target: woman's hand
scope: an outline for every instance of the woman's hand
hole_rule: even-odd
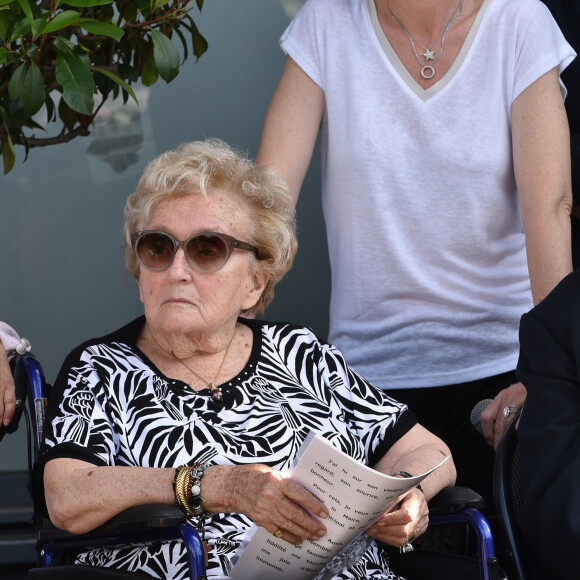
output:
[[[6,351],[0,342],[0,424],[8,425],[14,416],[15,408],[15,389],[12,374],[9,365]]]
[[[246,514],[258,525],[263,527],[269,532],[290,543],[299,544],[305,539],[317,540],[326,534],[326,528],[317,518],[325,519],[328,514],[327,508],[300,484],[290,479],[290,474],[273,469],[264,465],[257,464],[245,466],[214,466],[206,470],[202,483],[201,495],[203,499],[205,508],[212,512],[234,512]]]
[[[427,503],[423,494],[418,488],[414,488],[401,497],[401,501],[395,509],[382,515],[366,532],[375,539],[400,548],[407,543],[411,542],[425,532],[428,526],[429,519]]]
[[[513,418],[511,415],[513,411],[506,416],[503,409],[510,407],[514,410],[517,408],[521,410],[526,398],[526,390],[523,384],[519,382],[499,392],[493,401],[486,408],[482,413],[480,421],[482,429],[482,433],[488,444],[493,446],[496,450],[503,433]]]

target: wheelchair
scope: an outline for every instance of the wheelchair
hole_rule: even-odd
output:
[[[136,579],[139,575],[101,567],[78,566],[57,563],[66,559],[66,554],[72,554],[90,546],[128,545],[150,541],[181,539],[186,546],[191,580],[206,580],[205,553],[202,540],[196,530],[188,523],[184,514],[176,507],[165,505],[147,505],[133,507],[119,514],[98,528],[86,534],[77,535],[55,529],[48,521],[38,522],[38,566],[28,571],[28,577],[43,580],[77,578],[82,574],[83,580],[102,579]],[[453,525],[465,525],[476,540],[476,559],[470,558],[478,570],[477,577],[482,580],[506,580],[495,553],[494,540],[490,524],[481,511],[485,503],[481,497],[470,489],[458,487],[451,487],[443,490],[429,502],[430,514],[429,529],[440,526]],[[50,387],[46,382],[41,364],[32,353],[17,355],[11,362],[16,389],[17,410],[13,421],[5,432],[15,432],[21,416],[25,415],[29,437],[29,471],[31,476],[32,461],[38,457],[43,439],[45,416]],[[3,434],[0,430],[0,441]]]
[[[184,514],[177,507],[152,504],[130,508],[87,534],[77,535],[59,530],[37,516],[38,538],[36,547],[39,555],[38,567],[28,570],[28,577],[43,580],[78,580],[80,573],[84,580],[135,579],[136,575],[107,568],[83,566],[81,573],[79,566],[65,565],[53,566],[59,560],[65,560],[66,556],[89,546],[110,546],[179,539],[186,545],[191,580],[206,580],[205,569],[205,553],[202,540],[196,530],[188,523]],[[33,354],[27,353],[16,356],[11,363],[16,390],[17,407],[14,419],[0,436],[15,431],[22,416],[26,418],[29,449],[28,468],[30,481],[33,460],[38,457],[43,439],[45,416],[50,387],[46,382],[42,366]]]
[[[523,476],[516,427],[520,415],[518,412],[514,417],[504,432],[496,453],[494,472],[494,495],[496,502],[496,508],[500,518],[503,541],[507,547],[504,565],[509,574],[510,580],[526,580],[531,577],[525,557],[527,548],[521,534],[521,516],[523,508]]]

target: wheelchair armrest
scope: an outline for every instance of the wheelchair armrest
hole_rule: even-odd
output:
[[[73,550],[91,545],[105,545],[116,542],[127,536],[133,541],[137,541],[142,537],[151,538],[151,534],[160,538],[167,537],[178,537],[177,527],[186,521],[185,515],[176,507],[163,504],[148,504],[129,508],[118,514],[94,530],[83,534],[75,534],[58,529],[51,524],[43,527],[39,534],[39,545],[51,551],[66,551]]]
[[[186,516],[180,509],[174,506],[163,504],[147,504],[129,508],[118,514],[88,534],[88,535],[95,534],[119,532],[120,533],[130,532],[143,529],[150,529],[174,527],[186,521]]]
[[[464,508],[468,507],[480,510],[485,508],[485,499],[470,488],[458,486],[451,486],[443,489],[429,501],[428,505],[430,514],[432,516],[446,515],[456,513]]]
[[[180,539],[186,547],[191,579],[205,579],[206,553],[202,540],[196,530],[188,523],[185,515],[176,507],[163,504],[148,504],[130,508],[122,512],[94,530],[85,534],[74,534],[55,529],[50,523],[51,529],[40,530],[37,548],[41,554],[44,568],[49,566],[56,555],[85,550],[92,547],[125,544],[137,544],[145,542],[173,540]]]

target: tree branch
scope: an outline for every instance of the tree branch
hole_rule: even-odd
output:
[[[14,144],[25,145],[29,148],[42,147],[57,144],[66,143],[80,136],[89,136],[90,132],[87,128],[80,126],[66,133],[62,133],[54,137],[39,138],[33,137],[27,137],[23,135],[13,136],[12,140]]]

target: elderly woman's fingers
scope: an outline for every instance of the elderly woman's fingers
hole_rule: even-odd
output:
[[[298,483],[290,479],[288,474],[260,465],[238,467],[239,481],[236,490],[235,511],[245,513],[256,523],[283,540],[298,544],[303,539],[317,540],[327,532],[318,518],[325,518],[328,512],[324,505]]]
[[[394,546],[400,547],[412,541],[425,532],[429,521],[427,504],[423,495],[419,490],[414,489],[404,496],[398,507],[393,511],[385,514],[374,524],[366,531],[376,539]]]
[[[305,539],[307,539],[315,541],[321,538],[324,534],[317,535],[310,532],[291,522],[287,524],[270,524],[262,526],[268,531],[280,539],[293,544],[300,544]]]
[[[283,500],[279,503],[277,513],[272,513],[272,519],[286,534],[286,540],[296,542],[289,537],[301,538],[306,538],[312,540],[318,540],[326,534],[326,529],[318,520],[314,518],[300,505],[296,503],[287,496],[287,500]]]
[[[276,481],[274,490],[265,490],[263,495],[256,505],[256,518],[262,516],[267,513],[271,523],[277,528],[275,532],[279,530],[283,531],[283,539],[293,543],[301,542],[303,538],[311,540],[318,540],[326,533],[326,529],[318,519],[312,516],[310,512],[318,512],[321,517],[326,517],[326,511],[321,509],[322,504],[300,485],[284,477]]]

